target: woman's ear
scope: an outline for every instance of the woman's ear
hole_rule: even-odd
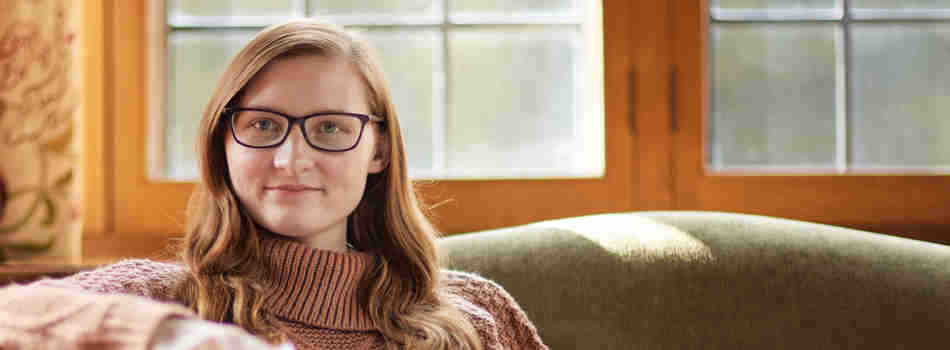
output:
[[[377,128],[375,133],[376,139],[374,152],[368,170],[369,173],[379,173],[388,167],[390,158],[391,149],[389,143],[389,138],[387,137],[385,129]]]

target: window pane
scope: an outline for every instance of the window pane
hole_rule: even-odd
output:
[[[769,1],[757,0],[710,0],[710,11],[714,19],[722,20],[741,20],[746,19],[750,20],[773,19],[837,19],[842,17],[842,0],[773,0]]]
[[[850,3],[852,8],[861,9],[950,9],[950,2],[943,0],[851,0]]]
[[[841,72],[840,31],[838,26],[821,24],[719,24],[711,27],[711,73],[710,157],[712,167],[720,170],[745,168],[785,170],[796,169],[828,169],[836,166],[838,122],[843,118],[843,107],[840,102],[843,92]]]
[[[338,0],[310,0],[310,8],[312,12],[311,16],[332,15],[341,15],[345,16],[356,15],[366,15],[383,14],[392,16],[419,15],[426,15],[433,14],[438,8],[433,0],[388,0],[366,1]]]
[[[449,9],[453,15],[459,14],[464,15],[489,14],[542,15],[580,15],[581,8],[581,4],[579,0],[521,0],[517,1],[503,0],[449,0]]]
[[[188,180],[197,178],[197,167],[194,144],[199,121],[203,110],[208,101],[220,75],[224,70],[229,59],[237,53],[250,39],[254,31],[245,31],[197,30],[195,31],[173,31],[168,37],[168,76],[164,147],[166,175],[171,179]]]
[[[858,19],[887,18],[950,18],[950,2],[942,0],[853,0],[849,2],[853,16]]]
[[[852,34],[854,59],[853,71],[851,75],[854,99],[853,108],[854,165],[855,169],[894,168],[908,167],[921,169],[950,166],[950,119],[946,116],[950,108],[950,52],[950,24],[909,24],[868,24],[854,25]]]
[[[433,121],[442,114],[443,102],[441,82],[443,74],[442,53],[442,38],[439,31],[422,29],[417,30],[407,29],[363,29],[362,32],[375,46],[391,84],[391,91],[398,115],[406,146],[410,173],[414,176],[429,177],[434,166],[434,151],[441,145],[434,144]]]
[[[172,18],[179,16],[289,16],[302,15],[302,0],[270,0],[266,1],[254,0],[239,0],[217,1],[195,0],[172,0],[167,2],[169,17]]]
[[[488,29],[458,28],[449,32],[450,92],[447,163],[451,177],[511,177],[585,174],[602,170],[582,168],[579,158],[603,156],[576,152],[586,140],[581,137],[579,124],[601,116],[587,116],[586,120],[578,113],[577,88],[583,80],[580,74],[581,48],[579,28],[575,26],[550,26]]]

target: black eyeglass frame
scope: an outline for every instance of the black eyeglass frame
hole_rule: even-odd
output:
[[[277,147],[284,143],[296,124],[299,124],[305,140],[312,148],[328,152],[345,152],[353,149],[358,146],[361,139],[367,123],[372,122],[383,123],[384,119],[374,115],[344,112],[324,112],[316,113],[300,117],[296,117],[272,110],[261,108],[226,108],[221,115],[226,116],[233,139],[239,144],[246,147],[260,149]],[[361,126],[359,134],[353,145],[347,148],[338,150],[322,148],[313,144],[307,135],[305,124],[306,120],[326,115],[344,115],[354,117],[361,121]],[[288,121],[288,126],[282,138],[273,144],[264,146],[255,146],[244,143],[238,138],[234,129],[234,115],[243,111],[253,111],[269,113],[283,117]]]

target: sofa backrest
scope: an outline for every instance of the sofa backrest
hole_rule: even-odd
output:
[[[450,268],[478,273],[499,283],[513,295],[539,329],[542,339],[553,349],[886,349],[943,346],[950,334],[950,247],[946,246],[818,224],[760,216],[710,212],[639,212],[595,215],[446,237],[438,242]]]

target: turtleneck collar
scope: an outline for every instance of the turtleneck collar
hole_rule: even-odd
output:
[[[341,330],[362,331],[375,330],[374,323],[358,303],[358,285],[362,277],[373,264],[374,259],[371,255],[360,252],[351,252],[343,253],[313,248],[302,243],[262,234],[262,245],[265,263],[271,272],[264,282],[270,293],[265,296],[263,309],[279,318],[322,328]]]

